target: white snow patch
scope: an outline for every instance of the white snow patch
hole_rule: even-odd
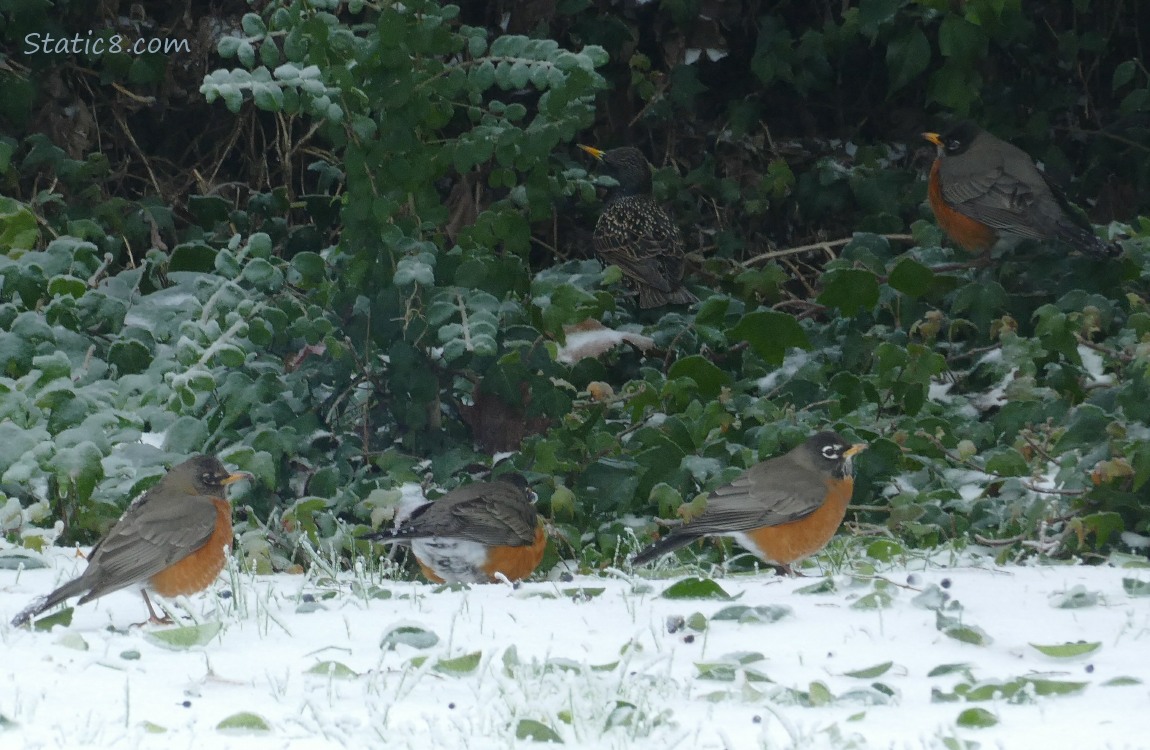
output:
[[[1132,549],[1143,549],[1150,548],[1150,537],[1127,531],[1123,531],[1120,535],[1123,542]]]
[[[1098,352],[1083,345],[1078,345],[1077,350],[1088,376],[1087,386],[1104,386],[1113,384],[1113,376],[1104,373],[1104,368],[1102,356]]]
[[[70,549],[47,554],[48,570],[0,571],[0,666],[3,748],[166,748],[216,746],[238,750],[292,747],[499,748],[528,747],[514,738],[521,719],[543,722],[571,748],[858,748],[942,748],[975,741],[984,748],[1141,747],[1150,727],[1145,698],[1150,680],[1150,611],[1124,592],[1123,577],[1146,577],[1146,571],[1098,566],[994,566],[970,556],[949,567],[919,559],[881,572],[893,601],[884,610],[851,607],[875,584],[843,574],[835,577],[836,591],[817,595],[799,594],[813,579],[781,579],[768,573],[725,577],[717,582],[743,606],[787,606],[791,614],[772,624],[713,619],[731,601],[662,599],[659,595],[672,581],[577,575],[572,581],[479,586],[458,590],[346,572],[327,582],[305,576],[226,574],[209,591],[186,600],[198,621],[223,623],[223,631],[207,645],[180,651],[163,649],[146,637],[156,626],[128,627],[143,614],[139,596],[128,589],[76,608],[72,624],[46,633],[9,627],[5,622],[27,602],[85,567]],[[936,702],[931,691],[950,693],[968,681],[1006,681],[1028,677],[1087,684],[1069,696],[1035,696],[1020,706],[1002,698],[976,703]],[[918,591],[944,585],[948,596],[961,605],[961,622],[984,629],[994,639],[984,647],[963,643],[939,633],[935,612],[911,604]],[[381,650],[381,636],[403,622],[434,633],[439,641],[423,650],[404,645]],[[242,710],[259,714],[272,726],[269,733],[221,734],[215,727],[221,720]],[[1050,606],[1049,596],[1077,587],[1096,593],[1108,605],[1064,610]],[[1100,649],[1080,659],[1052,659],[1028,645],[1099,641]],[[982,730],[956,727],[957,715],[972,706],[988,709],[1000,722]],[[666,622],[697,611],[709,619],[705,634],[668,630]],[[476,669],[457,675],[435,669],[441,660],[479,652]],[[695,664],[732,661],[733,681],[704,680]],[[831,697],[816,708],[793,698],[818,681]],[[308,670],[330,660],[351,669],[345,680]],[[892,663],[879,677],[851,677],[850,672]],[[936,666],[961,663],[970,671],[929,676]],[[298,609],[304,594],[314,595],[318,608]],[[389,592],[389,599],[371,598],[369,587]],[[584,597],[567,593],[581,588],[603,593]],[[1106,684],[1117,678],[1134,678],[1137,684]],[[152,735],[149,723],[167,731]]]

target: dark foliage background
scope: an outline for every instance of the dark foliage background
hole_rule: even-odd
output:
[[[1095,555],[1126,549],[1119,531],[1147,532],[1150,222],[1150,73],[1143,61],[1150,11],[1143,3],[865,0],[861,3],[535,0],[459,3],[222,2],[197,10],[183,4],[12,0],[0,7],[0,520],[8,539],[36,548],[60,531],[66,541],[92,541],[130,498],[186,452],[211,451],[255,474],[239,548],[262,571],[367,551],[353,535],[390,517],[401,481],[431,479],[449,487],[502,452],[534,481],[556,533],[550,554],[606,565],[655,528],[648,519],[692,512],[698,495],[828,425],[873,445],[860,461],[851,539],[840,546],[883,558],[950,540],[1000,545],[1004,554]],[[924,174],[934,153],[918,134],[966,115],[1027,150],[1090,218],[1125,237],[1123,257],[1104,263],[1028,242],[986,268],[960,269],[926,209]],[[573,143],[640,146],[656,166],[656,190],[687,234],[697,309],[639,314],[591,254],[589,240],[603,185]],[[153,54],[30,51],[29,33],[91,41],[181,40],[187,48]],[[568,330],[591,319],[650,339],[575,361],[560,354]]]

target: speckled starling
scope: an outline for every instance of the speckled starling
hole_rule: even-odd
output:
[[[672,304],[687,304],[698,301],[696,296],[682,287],[685,249],[681,234],[671,217],[653,198],[650,166],[640,151],[633,147],[623,147],[605,151],[579,144],[581,149],[598,159],[618,184],[608,197],[607,205],[598,220],[593,235],[595,250],[603,263],[617,265],[626,277],[628,285],[638,291],[640,309],[652,308]]]

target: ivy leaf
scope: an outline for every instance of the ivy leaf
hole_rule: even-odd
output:
[[[728,331],[728,338],[747,341],[753,350],[769,364],[778,365],[782,363],[789,348],[809,350],[812,346],[805,332],[793,316],[783,313],[771,311],[756,311],[744,315],[735,326]]]
[[[892,94],[909,83],[929,66],[931,55],[930,44],[922,30],[917,27],[912,27],[889,42],[887,49],[886,62],[890,82],[888,93]]]
[[[860,269],[839,269],[829,270],[823,277],[823,290],[817,298],[818,303],[840,310],[845,316],[852,316],[861,311],[873,309],[878,302],[880,293],[878,280],[874,273]]]
[[[711,579],[694,577],[680,580],[663,591],[661,597],[669,599],[728,599],[732,598],[721,586]]]

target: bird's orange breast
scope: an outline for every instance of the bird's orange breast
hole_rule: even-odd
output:
[[[741,536],[758,548],[751,551],[767,562],[786,565],[809,556],[824,548],[841,525],[853,492],[853,478],[842,480],[827,480],[828,492],[825,502],[816,510],[804,518],[791,522],[744,532]]]
[[[495,573],[501,573],[513,582],[531,575],[542,559],[546,545],[546,537],[542,523],[538,523],[534,540],[531,545],[519,546],[498,546],[489,549],[484,571],[490,580],[496,581]]]
[[[997,239],[997,235],[994,229],[965,215],[947,203],[942,193],[940,174],[940,159],[936,159],[931,169],[928,186],[928,200],[940,226],[950,238],[968,252],[981,253],[991,248]]]
[[[231,505],[223,499],[212,499],[218,515],[213,533],[205,544],[171,566],[151,577],[150,586],[156,593],[168,597],[192,594],[207,588],[216,578],[225,565],[227,551],[231,548],[233,537]]]

